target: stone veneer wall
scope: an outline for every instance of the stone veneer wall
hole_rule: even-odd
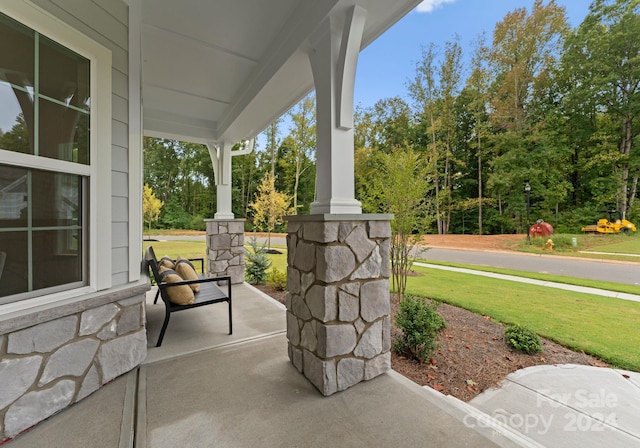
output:
[[[362,381],[371,379],[390,369],[390,297],[389,293],[391,217],[387,215],[357,215],[346,217],[338,215],[289,217],[287,232],[288,260],[287,285],[287,330],[289,358],[297,369],[326,396],[346,389]]]
[[[206,219],[206,225],[207,247],[207,271],[209,275],[213,277],[220,276],[230,276],[232,284],[244,283],[244,220],[218,220]]]
[[[101,305],[89,309],[0,335],[0,442],[14,436],[92,393],[107,383],[138,366],[146,358],[147,348],[145,321],[144,294],[136,291],[138,295]]]

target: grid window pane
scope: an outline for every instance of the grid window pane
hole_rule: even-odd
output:
[[[34,76],[35,58],[34,54],[35,42],[34,32],[30,29],[19,23],[0,13],[0,81],[3,81],[32,90],[34,83]]]
[[[89,163],[89,118],[88,114],[52,102],[41,98],[39,104],[39,155],[61,160],[85,164]]]
[[[2,263],[2,269],[0,273],[0,297],[23,293],[28,291],[28,235],[26,231],[14,232],[0,232],[0,263],[4,258],[4,263]]]
[[[40,36],[39,87],[39,93],[60,101],[68,105],[88,111],[90,94],[90,62],[85,58],[43,36]]]
[[[26,92],[20,90],[6,83],[0,82],[0,149],[29,154],[33,154],[34,110],[32,96]]]
[[[82,281],[83,277],[82,267],[81,232],[77,230],[47,230],[47,231],[33,231],[33,247],[38,248],[33,257],[33,289],[37,290]]]
[[[73,226],[80,225],[82,213],[81,206],[81,176],[33,170],[32,175],[33,179],[32,188],[32,201],[33,227]]]
[[[0,228],[15,228],[26,227],[27,223],[28,191],[28,170],[23,168],[0,165]]]

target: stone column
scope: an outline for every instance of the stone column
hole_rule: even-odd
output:
[[[213,219],[206,219],[207,264],[207,274],[212,277],[221,276],[230,276],[232,284],[244,283],[244,219],[223,220]]]
[[[287,283],[287,330],[289,358],[297,369],[326,396],[346,389],[362,381],[371,379],[390,369],[390,296],[389,292],[391,215],[310,215],[289,217],[287,231],[288,262]]]

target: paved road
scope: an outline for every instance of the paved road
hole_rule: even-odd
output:
[[[640,285],[640,263],[616,262],[611,262],[603,260],[586,260],[575,258],[546,255],[537,255],[516,253],[479,251],[436,248],[428,248],[420,257],[426,260],[443,261],[471,264],[558,275],[635,285]],[[155,239],[164,240],[204,240],[204,236],[159,236]],[[285,238],[272,236],[271,245],[286,246]],[[258,237],[258,241],[263,241]]]
[[[566,276],[635,285],[640,285],[640,263],[612,262],[600,260],[586,260],[575,258],[546,255],[537,255],[501,252],[493,252],[434,248],[430,248],[420,256],[427,260],[452,262],[496,267]]]

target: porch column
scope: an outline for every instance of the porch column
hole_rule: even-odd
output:
[[[316,166],[316,200],[311,205],[310,214],[361,214],[361,203],[355,199],[354,172],[353,96],[357,59],[359,54],[366,15],[366,11],[358,6],[353,6],[343,14],[329,17],[321,26],[312,39],[312,49],[309,55],[316,92],[317,161]]]
[[[287,333],[289,358],[296,368],[325,396],[344,390],[360,382],[374,378],[390,369],[390,303],[389,296],[391,215],[311,215],[289,217],[287,232],[288,262],[287,283]]]
[[[213,165],[217,193],[216,198],[217,210],[213,219],[206,219],[207,269],[207,274],[212,277],[221,276],[230,276],[232,284],[244,283],[244,219],[235,219],[232,210],[231,170],[232,150],[233,144],[224,141],[220,143],[210,142],[207,145]]]
[[[216,184],[216,212],[213,218],[218,219],[234,220],[234,216],[232,212],[232,187],[231,182],[232,164],[231,164],[233,144],[224,140],[222,143],[212,142],[207,143],[214,170],[214,176]]]
[[[287,279],[287,330],[289,359],[322,394],[327,396],[379,375],[390,369],[390,299],[389,295],[391,215],[362,215],[360,203],[355,199],[354,170],[353,93],[357,58],[360,50],[366,11],[357,5],[331,17],[324,22],[311,40],[310,60],[316,89],[317,162],[316,200],[311,206],[311,216],[289,216],[287,230],[288,264]]]

